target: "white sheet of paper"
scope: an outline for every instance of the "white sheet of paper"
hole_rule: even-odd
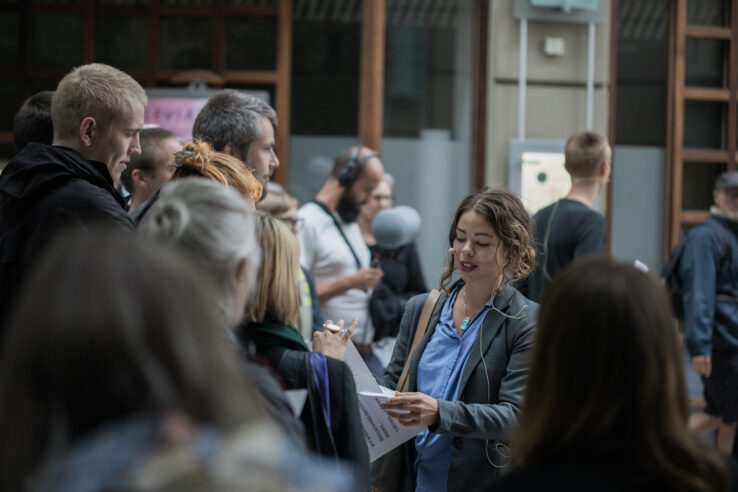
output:
[[[307,397],[308,391],[307,389],[294,389],[292,390],[285,390],[285,394],[288,401],[294,413],[295,417],[299,417],[301,414]]]
[[[412,438],[424,430],[426,426],[417,426],[407,427],[401,424],[394,418],[389,416],[380,406],[388,398],[394,396],[395,391],[379,386],[358,352],[352,342],[349,341],[344,360],[353,374],[357,389],[360,415],[371,462]]]
[[[637,259],[634,262],[634,267],[639,270],[645,273],[649,273],[649,269],[647,265],[641,261]]]

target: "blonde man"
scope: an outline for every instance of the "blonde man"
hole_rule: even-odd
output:
[[[565,168],[571,177],[572,187],[568,194],[562,199],[540,210],[534,217],[537,260],[535,268],[529,277],[521,283],[519,290],[530,299],[538,302],[544,289],[556,272],[576,259],[591,254],[603,252],[605,248],[606,223],[603,216],[594,209],[597,198],[609,182],[611,171],[611,149],[605,137],[597,132],[584,131],[573,135],[567,140],[565,148]]]
[[[54,132],[53,145],[31,142],[22,149],[7,166],[0,178],[0,258],[0,340],[9,314],[13,307],[23,280],[34,264],[40,250],[44,249],[59,230],[69,227],[85,227],[92,222],[103,223],[118,228],[133,230],[134,226],[125,211],[123,198],[116,191],[115,184],[131,155],[140,152],[138,136],[142,128],[147,97],[141,86],[127,74],[104,64],[91,64],[75,68],[60,81],[52,99],[51,112]]]

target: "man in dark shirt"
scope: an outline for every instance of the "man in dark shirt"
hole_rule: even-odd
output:
[[[123,199],[113,186],[132,154],[140,152],[138,135],[142,129],[147,98],[143,88],[127,74],[104,64],[90,64],[75,68],[61,80],[52,98],[51,112],[54,134],[53,145],[32,142],[25,145],[7,166],[0,177],[0,345],[5,334],[5,328],[25,278],[43,250],[48,246],[59,231],[67,227],[84,228],[93,223],[134,230],[133,224],[125,212]]]
[[[518,289],[531,300],[539,301],[544,289],[548,284],[555,273],[579,257],[604,251],[605,245],[606,224],[603,216],[593,208],[598,196],[608,183],[611,172],[611,149],[605,137],[598,133],[585,131],[573,135],[567,140],[565,148],[565,168],[571,177],[572,185],[570,192],[562,199],[540,210],[534,217],[535,226],[536,252],[536,267],[529,277],[521,282]]]

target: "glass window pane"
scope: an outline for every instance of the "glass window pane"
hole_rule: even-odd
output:
[[[709,209],[713,202],[712,190],[714,186],[714,182],[718,175],[726,169],[725,164],[717,163],[705,163],[685,162],[683,168],[682,208],[685,210],[705,210]]]
[[[358,130],[359,65],[361,30],[360,17],[314,16],[308,9],[302,14],[296,10],[293,32],[291,115],[291,131],[293,135],[342,135],[356,137]]]
[[[38,68],[69,68],[82,63],[82,18],[79,14],[39,13],[33,16],[31,20],[31,66]]]
[[[665,146],[667,133],[666,124],[669,46],[669,0],[620,0],[618,3],[617,64],[615,136],[617,144]]]
[[[213,23],[211,18],[183,17],[163,17],[160,23],[161,31],[161,48],[160,53],[161,67],[167,69],[212,69],[212,35]]]
[[[226,18],[226,69],[272,70],[276,68],[277,18],[241,17]]]
[[[0,60],[0,68],[17,68],[19,59],[19,15],[13,12],[0,13],[0,53],[4,53]]]
[[[0,108],[3,108],[0,112],[0,131],[10,131],[12,128],[12,123],[14,116],[20,105],[18,98],[17,85],[16,80],[8,77],[2,77],[0,80]]]
[[[147,17],[137,16],[100,15],[97,19],[95,38],[95,54],[96,60],[123,69],[146,68],[148,59],[148,40]]]
[[[687,7],[687,25],[694,25],[726,26],[729,25],[729,9],[727,0],[688,0]]]
[[[718,149],[725,149],[725,135],[723,123],[727,108],[726,103],[715,102],[693,101],[685,101],[684,116],[684,148],[691,148]]]
[[[713,87],[727,87],[727,82],[726,71],[724,67],[727,60],[728,48],[728,43],[720,40],[687,38],[686,42],[685,63],[685,86]]]

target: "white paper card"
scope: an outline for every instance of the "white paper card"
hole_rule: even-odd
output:
[[[371,462],[412,438],[424,430],[426,426],[417,426],[407,427],[401,424],[394,418],[390,416],[379,406],[390,397],[394,396],[395,391],[379,386],[358,352],[352,342],[349,341],[344,360],[354,376],[358,394],[359,411]]]

